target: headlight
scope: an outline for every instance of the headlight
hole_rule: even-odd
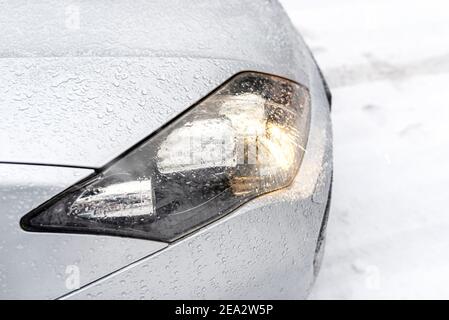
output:
[[[251,72],[244,72],[233,77],[217,90],[161,130],[88,180],[73,187],[23,218],[22,225],[26,230],[108,234],[166,241],[172,241],[226,214],[256,196],[288,186],[295,177],[304,154],[309,130],[310,112],[310,97],[307,89],[291,81],[273,76]]]

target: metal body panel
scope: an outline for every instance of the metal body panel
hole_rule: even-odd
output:
[[[78,278],[73,282],[69,278],[79,272],[79,285],[83,286],[135,261],[165,247],[165,243],[115,237],[99,236],[84,236],[69,234],[30,233],[22,230],[19,223],[22,216],[70,186],[92,173],[92,170],[43,166],[19,165],[0,164],[0,299],[52,299],[71,291]]]

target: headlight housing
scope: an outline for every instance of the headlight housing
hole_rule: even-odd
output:
[[[242,204],[259,195],[286,187],[292,182],[298,170],[304,154],[309,131],[310,115],[310,95],[306,88],[294,82],[275,76],[252,72],[243,72],[233,77],[213,93],[136,147],[93,176],[69,189],[23,218],[21,224],[25,230],[107,234],[165,241],[172,241],[230,212]]]

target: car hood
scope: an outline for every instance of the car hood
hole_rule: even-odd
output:
[[[91,168],[101,167],[158,129],[218,86],[234,74],[244,70],[255,70],[287,77],[307,85],[307,69],[311,63],[309,55],[278,2],[268,1],[263,3],[248,1],[145,1],[119,2],[103,0],[93,2],[77,1],[20,1],[14,0],[0,10],[0,71],[0,102],[2,113],[0,120],[0,162],[60,165]]]

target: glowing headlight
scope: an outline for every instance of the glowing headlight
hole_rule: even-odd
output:
[[[288,186],[294,179],[304,154],[309,130],[310,98],[307,88],[282,78],[251,72],[245,72],[233,77],[211,95],[147,140],[93,177],[58,196],[48,204],[22,218],[22,226],[28,231],[59,231],[79,233],[96,233],[171,241],[224,215],[256,196]]]

